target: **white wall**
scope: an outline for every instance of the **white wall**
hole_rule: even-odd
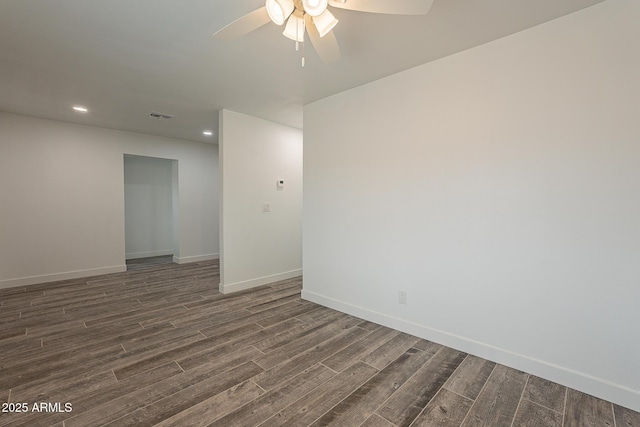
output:
[[[231,292],[301,275],[302,259],[302,131],[275,123],[223,109],[220,113],[220,136],[219,141],[221,172],[221,248],[220,255],[221,273],[220,292]],[[277,179],[284,179],[284,188],[277,189]],[[270,203],[270,213],[263,212],[263,203]]]
[[[640,1],[612,0],[506,38],[304,106],[304,293],[305,298],[542,376],[640,411],[640,341],[638,337],[640,290],[640,124],[638,117],[640,92]],[[408,292],[408,305],[397,303],[399,290]]]
[[[172,160],[140,156],[124,155],[124,171],[125,245],[126,259],[131,259],[174,254],[173,215],[173,204]]]
[[[179,262],[216,258],[218,251],[218,209],[217,146],[84,126],[0,113],[0,288],[125,270],[124,187],[123,154],[175,159],[179,162],[179,204],[177,208],[179,243],[175,253]]]

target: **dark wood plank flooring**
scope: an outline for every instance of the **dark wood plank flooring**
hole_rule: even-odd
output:
[[[135,271],[145,269],[153,268],[157,266],[164,265],[168,265],[173,264],[173,255],[165,255],[163,256],[158,256],[146,258],[138,258],[130,259],[126,260],[127,271]]]
[[[440,426],[542,426],[547,427],[640,426],[640,414],[519,371],[305,301],[300,298],[301,279],[293,279],[229,295],[218,293],[219,270],[217,261],[176,266],[168,257],[134,261],[126,273],[0,290],[0,399],[6,412],[0,413],[0,426],[225,426]]]

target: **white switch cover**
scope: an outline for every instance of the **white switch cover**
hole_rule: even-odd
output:
[[[279,189],[283,189],[284,187],[284,180],[282,179],[278,179],[277,182],[277,188]]]
[[[266,213],[270,212],[270,203],[268,202],[263,202],[263,212]]]

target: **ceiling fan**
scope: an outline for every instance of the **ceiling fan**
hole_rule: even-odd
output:
[[[385,14],[418,15],[427,14],[434,0],[266,0],[265,6],[255,10],[232,22],[215,33],[215,37],[225,40],[236,38],[244,35],[261,27],[271,21],[280,26],[284,25],[283,35],[295,41],[297,51],[299,42],[304,42],[306,32],[313,46],[324,63],[334,62],[340,58],[340,53],[338,45],[333,29],[338,22],[327,6],[349,10]],[[304,56],[301,63],[304,67]]]

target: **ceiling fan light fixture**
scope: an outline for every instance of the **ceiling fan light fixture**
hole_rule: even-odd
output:
[[[293,0],[266,0],[266,9],[270,19],[277,25],[283,25],[284,23],[291,14],[295,8]]]
[[[335,18],[331,12],[327,8],[321,15],[313,17],[313,21],[319,33],[320,37],[323,37],[333,29],[339,21]]]
[[[319,16],[327,10],[328,0],[302,0],[303,7],[305,12],[306,13],[313,17]]]
[[[300,42],[304,42],[305,24],[302,12],[296,10],[289,18],[287,24],[283,33],[284,36],[294,41]]]

